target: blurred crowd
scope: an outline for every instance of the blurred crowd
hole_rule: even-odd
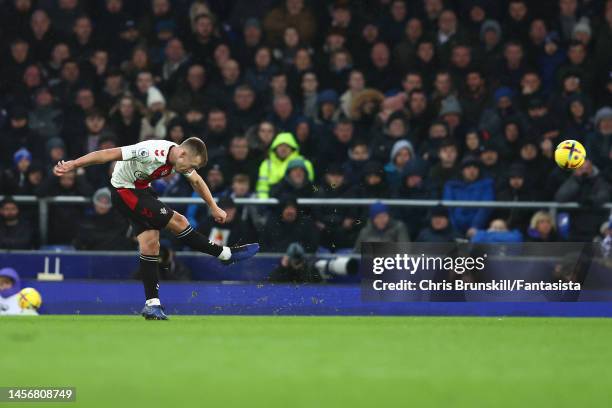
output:
[[[295,241],[307,251],[358,248],[363,241],[540,241],[605,239],[609,235],[607,210],[601,208],[612,196],[612,0],[369,0],[207,0],[0,0],[0,194],[7,196],[0,205],[0,248],[31,248],[39,246],[36,208],[11,200],[10,195],[93,196],[93,206],[66,204],[50,206],[49,244],[73,245],[80,249],[127,249],[135,246],[127,223],[112,208],[108,187],[113,164],[91,167],[58,178],[50,173],[54,163],[96,150],[132,144],[153,138],[178,142],[195,135],[206,142],[210,161],[200,172],[229,215],[227,225],[217,225],[202,206],[177,206],[212,241],[230,245],[257,239],[265,251],[283,252]],[[368,208],[332,206],[300,207],[295,199],[302,198],[376,198],[579,202],[582,209],[555,215],[544,210],[392,207],[377,203]],[[555,146],[564,139],[580,140],[587,148],[588,160],[581,169],[571,172],[557,168],[552,158]],[[193,194],[186,180],[174,173],[152,184],[161,197],[188,197]],[[242,197],[279,198],[276,208],[237,205],[234,200]]]

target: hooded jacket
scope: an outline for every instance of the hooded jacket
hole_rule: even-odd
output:
[[[261,163],[259,170],[258,180],[256,186],[256,190],[258,198],[269,198],[270,187],[280,182],[284,178],[288,164],[293,160],[300,159],[304,161],[308,175],[308,179],[312,182],[314,179],[314,169],[312,163],[301,155],[299,149],[299,145],[291,133],[286,132],[278,134],[272,143],[269,149],[268,158]],[[287,144],[294,150],[283,161],[275,154],[275,149],[282,144]]]
[[[443,195],[443,200],[478,201],[492,201],[495,199],[494,195],[493,180],[489,178],[481,178],[472,182],[468,182],[461,180],[450,180],[445,185]],[[449,211],[451,221],[454,227],[463,233],[472,227],[480,229],[485,227],[491,213],[490,209],[482,208],[468,208],[456,207]]]

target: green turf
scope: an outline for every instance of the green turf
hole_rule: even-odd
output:
[[[0,319],[0,386],[55,385],[77,386],[78,402],[69,404],[34,404],[40,406],[117,407],[121,406],[148,407],[399,407],[609,407],[612,403],[612,319],[594,319],[386,317],[174,317],[170,322],[151,322],[128,316],[44,316]],[[0,403],[0,407],[26,405]]]

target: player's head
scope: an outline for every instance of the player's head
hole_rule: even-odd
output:
[[[205,166],[208,161],[207,149],[205,143],[197,137],[191,137],[180,143],[178,154],[174,166],[177,172],[182,173],[188,172],[194,169],[197,169]]]

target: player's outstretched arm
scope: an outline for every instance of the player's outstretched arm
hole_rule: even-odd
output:
[[[192,171],[187,177],[190,183],[193,188],[198,194],[209,206],[211,210],[211,214],[215,220],[217,222],[221,223],[225,222],[226,216],[226,212],[218,206],[205,182],[202,178],[196,171]]]
[[[122,160],[122,155],[121,148],[114,148],[96,151],[89,153],[74,160],[64,161],[58,162],[53,171],[56,176],[60,176],[64,174],[79,168],[97,164],[101,164],[109,162]]]

